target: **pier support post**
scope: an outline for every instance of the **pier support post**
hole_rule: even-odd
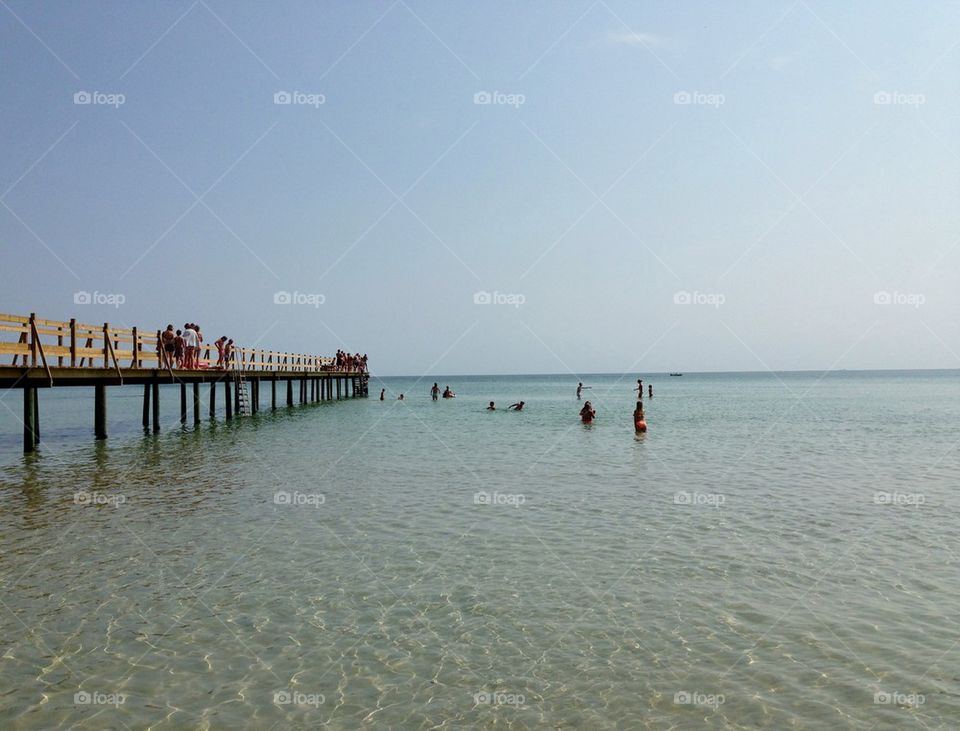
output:
[[[233,412],[239,416],[240,416],[240,386],[239,382],[234,385],[233,392],[234,397],[233,404]]]
[[[95,386],[95,439],[107,439],[107,416],[106,385],[99,384]]]
[[[149,429],[150,423],[150,383],[144,384],[143,395],[142,420],[142,425],[144,429]]]
[[[341,381],[342,379],[338,377],[336,380],[337,380],[336,387],[337,397],[338,401],[341,397]]]
[[[254,378],[251,382],[251,413],[256,414],[259,410],[259,379]]]
[[[271,381],[271,409],[276,411],[276,378],[274,377]]]
[[[200,412],[200,382],[194,382],[193,387],[193,406],[194,424],[199,425],[201,421]]]
[[[287,379],[287,407],[293,406],[293,383],[292,379]]]
[[[152,397],[152,428],[154,433],[159,432],[160,430],[160,417],[159,394],[159,381],[155,379],[154,380],[151,385]]]
[[[211,382],[210,389],[209,417],[214,420],[216,413],[216,398],[217,382]]]
[[[231,392],[230,379],[224,381],[225,412],[225,418],[228,420],[232,419],[233,411],[233,402],[231,398]]]
[[[39,440],[37,424],[37,405],[36,388],[32,387],[25,387],[23,390],[23,422],[24,426],[23,439],[23,449],[24,453],[29,453],[34,451]]]
[[[180,387],[180,423],[186,423],[187,417],[187,402],[186,383],[181,382]]]

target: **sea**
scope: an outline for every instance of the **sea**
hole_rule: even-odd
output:
[[[41,446],[35,454],[22,454],[20,391],[0,395],[0,729],[553,729],[956,729],[960,723],[960,371],[837,371],[831,372],[457,376],[371,379],[369,396],[271,410],[269,387],[262,387],[263,410],[251,417],[209,420],[204,386],[202,423],[180,425],[178,387],[162,386],[160,434],[142,431],[140,387],[108,388],[109,439],[94,441],[92,387],[40,391]],[[655,389],[644,401],[648,432],[636,435],[632,419],[638,377]],[[592,425],[580,423],[577,381],[598,412]],[[432,382],[456,391],[456,399],[430,400]]]

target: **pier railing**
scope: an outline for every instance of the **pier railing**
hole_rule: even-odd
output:
[[[128,369],[167,369],[161,357],[160,330],[145,330],[138,328],[116,328],[107,323],[95,325],[80,323],[73,319],[66,321],[42,319],[33,314],[26,316],[0,314],[0,355],[13,355],[12,365],[49,368],[56,367],[113,369],[119,372]],[[249,371],[278,372],[316,372],[333,371],[335,363],[334,357],[232,346],[231,368]],[[216,346],[206,342],[200,346],[200,363],[214,369],[218,356]]]

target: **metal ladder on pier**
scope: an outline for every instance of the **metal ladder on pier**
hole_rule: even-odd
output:
[[[236,411],[238,416],[248,415],[251,413],[248,389],[248,385],[242,370],[235,368],[233,372],[233,377],[237,406]]]

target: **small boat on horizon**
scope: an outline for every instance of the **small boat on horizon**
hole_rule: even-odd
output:
[[[676,372],[674,373],[669,373],[669,376],[681,376],[684,374]]]

